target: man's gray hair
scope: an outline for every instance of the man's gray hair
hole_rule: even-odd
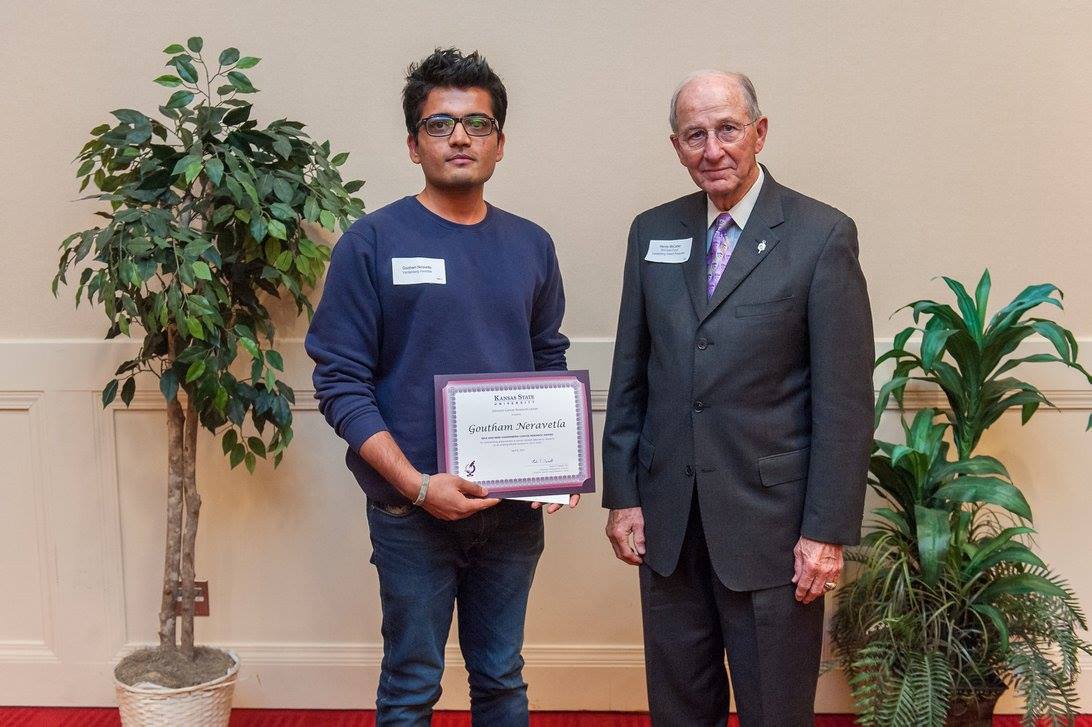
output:
[[[723,77],[735,81],[743,92],[751,122],[757,119],[762,115],[758,104],[757,95],[753,83],[745,74],[713,69],[706,69],[689,73],[676,87],[671,98],[669,116],[669,124],[673,133],[677,133],[678,129],[677,108],[677,100],[682,90],[693,81],[708,77]]]

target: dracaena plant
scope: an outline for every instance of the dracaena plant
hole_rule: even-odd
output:
[[[877,409],[877,418],[892,395],[901,406],[904,389],[910,380],[926,381],[940,387],[949,403],[945,413],[952,425],[952,435],[961,459],[970,455],[986,430],[1009,408],[1020,405],[1025,424],[1042,404],[1054,406],[1035,385],[1004,374],[1026,363],[1057,362],[1078,371],[1092,384],[1092,375],[1077,362],[1078,346],[1073,334],[1053,320],[1024,316],[1039,305],[1052,305],[1062,309],[1062,292],[1052,284],[1030,285],[987,320],[987,308],[991,285],[988,269],[980,279],[973,299],[962,283],[947,277],[942,279],[955,294],[958,312],[949,305],[931,300],[918,300],[904,307],[912,309],[914,323],[918,324],[924,315],[927,319],[923,327],[909,326],[895,335],[893,348],[876,361],[878,365],[892,358],[895,363],[893,378],[881,389]],[[1021,357],[1010,357],[1022,342],[1033,337],[1049,340],[1057,354],[1039,353]],[[906,346],[915,331],[923,334],[917,353]],[[1092,427],[1092,414],[1087,426]]]
[[[245,72],[261,59],[241,56],[235,47],[206,57],[200,36],[165,48],[171,70],[154,81],[174,91],[159,109],[160,119],[129,108],[112,111],[113,121],[96,127],[78,156],[82,192],[91,183],[99,192],[84,198],[108,203],[97,213],[105,222],[65,238],[53,292],[69,270],[79,271],[76,302],[101,303],[110,322],[105,338],[125,336],[142,341],[137,355],[121,364],[101,394],[104,408],[118,396],[127,407],[133,399],[139,375],[155,377],[166,403],[169,439],[167,539],[159,634],[160,646],[193,655],[194,557],[200,502],[195,479],[196,438],[201,427],[218,434],[232,469],[242,463],[253,473],[258,458],[269,458],[278,466],[291,439],[293,391],[280,377],[284,361],[274,346],[275,330],[265,303],[271,298],[291,297],[298,313],[314,311],[305,293],[323,273],[330,249],[313,230],[343,228],[363,212],[363,203],[353,195],[364,182],[343,182],[338,169],[347,156],[309,138],[302,123],[282,118],[260,128],[249,99],[257,90]],[[175,599],[181,599],[181,633],[176,635]]]
[[[944,278],[956,295],[959,310],[933,301],[913,302],[914,320],[927,316],[925,326],[900,332],[891,351],[878,358],[877,366],[894,358],[895,374],[881,389],[876,408],[876,421],[892,396],[901,408],[907,382],[918,379],[940,386],[949,404],[948,410],[922,409],[908,425],[902,416],[903,443],[876,440],[868,482],[886,503],[872,512],[876,519],[860,547],[847,553],[855,577],[840,591],[832,628],[835,655],[849,677],[863,725],[940,726],[956,711],[972,709],[977,700],[995,699],[1008,684],[1025,700],[1025,724],[1046,716],[1055,724],[1069,724],[1076,713],[1078,658],[1092,648],[1078,633],[1087,630],[1085,617],[1071,588],[1031,549],[1032,509],[1000,460],[973,453],[984,431],[1011,407],[1021,407],[1025,424],[1047,399],[1034,385],[1002,375],[1022,364],[1055,361],[1088,375],[1078,362],[1074,335],[1051,320],[1021,317],[1042,302],[1060,306],[1054,285],[1030,286],[985,323],[990,281],[988,272],[981,277],[973,301],[959,282]],[[1058,353],[1009,358],[1021,341],[1036,334],[1048,339]],[[908,337],[917,329],[923,333],[919,352],[907,350]]]
[[[1066,724],[1076,712],[1075,684],[1080,653],[1092,653],[1092,647],[1076,634],[1086,628],[1085,617],[1069,585],[1050,570],[1029,546],[1031,509],[1000,460],[984,455],[949,460],[950,444],[943,439],[949,426],[934,409],[922,409],[904,429],[905,444],[878,441],[870,465],[869,483],[886,503],[873,511],[875,526],[846,558],[856,565],[854,579],[840,591],[831,630],[837,656],[849,677],[862,725],[942,726],[957,700],[972,701],[992,691],[996,697],[1006,683],[1013,685],[1025,702],[1026,720],[1046,715]]]

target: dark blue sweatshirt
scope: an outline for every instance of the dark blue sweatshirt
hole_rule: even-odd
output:
[[[405,499],[357,454],[362,443],[377,432],[388,430],[412,464],[421,472],[437,473],[433,377],[437,374],[490,373],[565,369],[568,339],[559,332],[564,310],[564,294],[553,242],[541,227],[490,205],[482,222],[466,226],[448,221],[425,208],[415,197],[406,197],[357,220],[334,247],[322,296],[305,339],[306,351],[316,363],[313,380],[320,411],[347,445],[346,463],[365,492],[376,501],[404,504]],[[433,273],[415,278],[402,271],[413,264],[408,258],[423,258]],[[439,279],[440,260],[447,283],[420,282]]]

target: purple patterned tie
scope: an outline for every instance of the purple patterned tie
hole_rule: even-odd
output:
[[[707,254],[707,296],[711,299],[714,291],[723,273],[732,252],[727,233],[733,221],[731,216],[727,211],[718,215],[714,222],[712,239]]]

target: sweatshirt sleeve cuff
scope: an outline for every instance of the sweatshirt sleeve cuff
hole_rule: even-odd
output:
[[[359,453],[361,445],[375,434],[382,431],[387,431],[387,427],[382,417],[378,412],[363,414],[351,419],[343,425],[341,436],[348,444],[353,452]]]

